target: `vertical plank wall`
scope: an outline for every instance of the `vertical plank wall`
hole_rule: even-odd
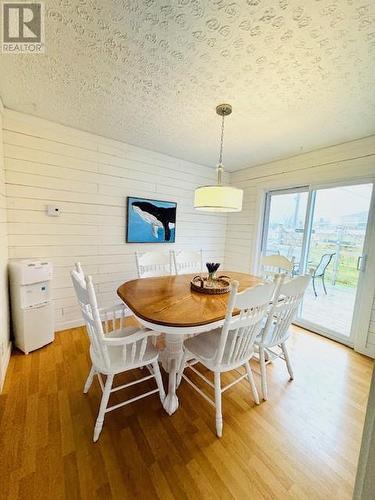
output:
[[[0,392],[3,384],[7,364],[10,353],[9,344],[8,301],[7,278],[8,243],[7,238],[7,224],[6,201],[5,173],[4,166],[3,143],[2,123],[3,121],[3,106],[0,99]]]
[[[215,170],[62,126],[5,109],[4,142],[8,210],[9,258],[23,258],[50,259],[54,265],[53,292],[57,329],[63,329],[82,322],[71,285],[69,273],[75,261],[79,260],[96,283],[101,305],[106,305],[118,299],[115,292],[119,284],[136,276],[134,251],[183,249],[203,249],[204,258],[223,263],[225,246],[226,216],[201,214],[193,210],[193,192],[198,185],[212,183],[215,178]],[[125,244],[125,230],[126,196],[137,196],[177,202],[176,244]],[[48,203],[59,205],[62,212],[60,217],[47,217],[45,210]]]
[[[289,158],[272,162],[258,166],[251,167],[231,173],[231,184],[244,189],[244,200],[243,211],[239,214],[228,214],[225,257],[226,269],[235,262],[235,270],[242,271],[256,270],[258,256],[258,244],[260,240],[260,225],[264,197],[264,193],[270,190],[317,184],[333,183],[346,180],[351,181],[370,179],[375,179],[375,135],[365,138],[299,155]],[[369,329],[367,344],[369,351],[375,354],[375,303],[373,303],[372,314]]]

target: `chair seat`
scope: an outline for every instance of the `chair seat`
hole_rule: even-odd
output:
[[[218,328],[213,330],[200,334],[184,341],[184,345],[187,350],[196,357],[200,359],[206,367],[214,370],[213,366],[215,365],[214,357],[218,349],[221,336],[222,328]],[[231,345],[232,344],[231,340],[234,334],[229,331],[228,337],[224,351],[223,360],[221,366],[225,365],[226,361],[229,357]],[[234,367],[233,362],[231,365],[227,365],[224,370],[221,367],[220,371],[224,371],[233,369]],[[242,365],[243,361],[238,363],[238,367]]]
[[[113,374],[122,372],[126,370],[149,364],[156,360],[158,357],[158,351],[152,343],[152,341],[148,339],[145,353],[141,363],[131,364],[128,360],[124,362],[123,357],[123,346],[113,346],[108,347],[109,363],[109,367],[105,367],[91,346],[90,347],[90,355],[92,363],[97,371],[104,374],[111,373]],[[136,327],[125,327],[125,328],[110,332],[105,336],[112,338],[120,338],[128,336],[138,331],[140,329]],[[129,347],[128,349],[128,357],[129,355]]]

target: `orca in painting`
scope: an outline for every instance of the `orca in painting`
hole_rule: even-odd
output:
[[[176,217],[176,208],[174,207],[169,208],[159,207],[147,201],[136,201],[132,203],[133,211],[139,215],[144,221],[151,225],[152,231],[155,238],[158,238],[158,228],[164,228],[164,237],[165,241],[170,241],[171,235],[171,229],[175,227]]]

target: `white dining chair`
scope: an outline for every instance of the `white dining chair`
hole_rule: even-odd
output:
[[[259,350],[259,359],[261,375],[262,396],[265,401],[268,397],[267,377],[266,368],[267,360],[272,360],[279,358],[284,359],[291,381],[294,377],[292,366],[286,345],[286,342],[290,335],[290,326],[297,313],[300,304],[303,298],[305,291],[311,280],[311,275],[306,275],[298,276],[286,281],[285,275],[281,275],[277,279],[274,297],[268,315],[265,325],[255,343],[256,346]]]
[[[135,257],[136,257],[136,261],[138,276],[140,278],[163,276],[172,274],[172,259],[170,253],[158,252],[146,252],[144,253],[136,252]]]
[[[115,307],[119,312],[120,316],[124,314],[124,315],[128,316],[132,315],[131,311],[123,302],[119,301],[118,301],[113,304],[104,308],[98,306],[100,315],[102,315],[102,310],[103,312],[103,316],[105,320],[105,311],[108,310],[113,310]],[[84,281],[86,275],[84,271],[80,262],[76,262],[74,265],[74,269],[79,276],[82,281]]]
[[[284,256],[276,254],[274,255],[270,255],[262,256],[261,261],[261,273],[264,279],[273,280],[276,275],[282,273],[292,276],[294,267],[294,257],[290,260]]]
[[[223,327],[203,333],[184,341],[184,352],[177,383],[184,379],[202,396],[212,405],[216,408],[216,432],[218,437],[222,436],[223,423],[222,414],[222,393],[244,378],[249,382],[255,403],[259,405],[259,398],[249,361],[252,357],[254,352],[254,342],[261,330],[267,310],[274,291],[274,283],[262,284],[238,293],[238,281],[232,281],[226,315]],[[188,368],[215,390],[215,401],[211,400],[193,381],[188,378],[184,372]],[[246,372],[225,387],[221,387],[221,373],[237,369],[245,366]],[[198,361],[214,373],[214,384],[193,366]],[[239,310],[239,314],[233,315],[234,309]]]
[[[151,330],[125,326],[125,314],[119,315],[119,308],[101,310],[105,315],[104,328],[97,304],[95,290],[90,275],[82,280],[82,275],[75,268],[71,273],[73,284],[85,323],[90,343],[90,354],[92,365],[84,387],[84,393],[88,392],[92,384],[94,376],[97,374],[102,392],[102,396],[99,411],[94,430],[93,442],[97,441],[102,429],[106,413],[153,394],[159,393],[160,400],[164,402],[165,394],[158,362],[158,351],[148,339],[157,334]],[[112,393],[145,381],[152,378],[156,380],[157,388],[117,404],[108,407],[109,398]],[[150,374],[140,379],[116,387],[112,387],[115,375],[137,368],[146,367],[150,370]],[[103,384],[102,375],[107,375]]]
[[[175,272],[177,275],[195,273],[201,273],[202,271],[203,260],[202,257],[202,250],[198,251],[187,251],[182,250],[178,251],[172,251],[172,256],[174,267]]]

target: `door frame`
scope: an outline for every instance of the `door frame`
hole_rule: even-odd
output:
[[[269,205],[268,201],[272,194],[279,194],[308,190],[310,196],[313,191],[343,186],[350,186],[364,184],[373,184],[372,194],[363,249],[363,254],[367,255],[366,266],[366,272],[362,272],[359,277],[351,329],[351,335],[347,341],[330,330],[323,327],[318,332],[314,325],[306,321],[294,321],[295,324],[354,348],[358,352],[375,357],[375,346],[367,346],[368,334],[374,298],[375,266],[375,176],[358,179],[358,177],[325,182],[301,184],[294,187],[290,184],[286,187],[284,181],[279,189],[275,184],[270,188],[263,187],[257,190],[260,210],[257,218],[258,222],[258,235],[257,242],[253,250],[256,260],[256,271],[260,271],[260,258],[262,254],[265,237],[267,233],[264,229],[266,221],[269,215]],[[311,223],[312,209],[314,205],[308,204],[305,225]],[[308,255],[303,255],[305,262]],[[306,266],[306,262],[301,263]]]
[[[353,336],[354,344],[354,349],[359,352],[375,357],[375,346],[368,346],[368,335],[374,301],[375,265],[375,179],[372,180],[373,186],[372,197],[370,205],[366,234],[364,244],[363,253],[366,257],[365,271],[361,273],[358,285],[356,301],[353,316],[352,327],[357,333]]]
[[[288,194],[296,193],[301,192],[306,192],[308,196],[307,204],[309,200],[310,193],[309,184],[304,186],[299,186],[295,188],[290,188],[271,190],[266,193],[264,203],[264,210],[262,227],[261,232],[260,252],[262,255],[264,244],[268,235],[268,228],[264,223],[269,217],[270,202],[269,201],[273,195]],[[305,222],[306,225],[306,219]]]

